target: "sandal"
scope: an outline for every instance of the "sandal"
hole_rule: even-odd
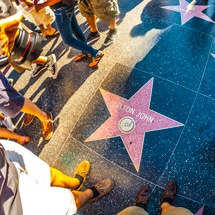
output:
[[[174,202],[177,194],[177,186],[175,181],[170,181],[166,184],[165,188],[161,201],[161,205],[165,202],[170,203],[168,204],[173,205]]]
[[[75,57],[74,59],[75,61],[76,62],[92,57],[91,56],[90,54],[81,54],[76,56]]]
[[[90,62],[89,67],[93,68],[97,66],[104,55],[104,52],[100,51],[99,50],[99,55],[95,57],[93,57],[91,63]]]
[[[24,138],[20,141],[17,142],[21,145],[24,145],[28,143],[29,141],[30,143],[30,137],[28,136],[21,136]]]

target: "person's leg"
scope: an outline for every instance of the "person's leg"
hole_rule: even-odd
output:
[[[193,215],[193,213],[187,209],[186,208],[178,207],[173,206],[177,193],[177,185],[175,181],[170,181],[166,184],[164,192],[162,196],[161,203],[161,215],[169,215],[173,214],[182,215]]]
[[[21,112],[22,112],[36,116],[41,122],[48,120],[48,118],[47,113],[43,111],[35,104],[29,99],[27,98],[25,98],[23,107],[21,108]]]
[[[43,36],[54,36],[58,34],[59,33],[51,24],[54,22],[55,18],[53,11],[49,8],[51,7],[47,7],[43,8],[44,9],[38,11],[37,13],[35,10],[34,18],[35,16],[37,20],[39,19],[38,23],[42,23],[41,24],[42,29],[41,30],[43,34]]]
[[[87,161],[85,160],[81,162],[76,169],[74,176],[75,177],[70,177],[66,175],[57,169],[50,167],[51,182],[51,186],[63,187],[64,188],[76,189],[80,190],[85,182],[86,180],[86,178],[90,170],[90,163]]]
[[[9,84],[5,76],[1,73],[0,74],[0,112],[12,118],[16,116],[21,112],[22,112],[38,117],[42,124],[44,138],[47,140],[51,138],[53,132],[52,129],[52,120],[51,113],[43,111],[30,100],[19,93],[11,86]]]
[[[115,41],[117,33],[116,26],[116,17],[117,17],[119,13],[119,9],[118,5],[117,0],[106,0],[106,4],[101,4],[97,1],[91,1],[91,3],[94,13],[99,19],[101,21],[105,22],[109,22],[109,25],[110,29],[104,42],[104,46],[108,46],[112,44]]]
[[[48,61],[48,57],[46,56],[39,56],[35,61],[34,59],[33,63],[43,65],[47,63]]]
[[[1,112],[0,114],[0,120],[4,120],[5,117],[4,116]]]
[[[78,39],[85,43],[87,43],[86,37],[85,36],[81,28],[80,29],[80,25],[79,25],[75,15],[74,15],[71,22],[72,30],[72,31],[77,38]]]
[[[50,112],[45,112],[43,111],[36,105],[30,100],[27,98],[24,99],[24,104],[21,109],[21,112],[23,112],[27,114],[27,119],[26,121],[30,122],[30,123],[25,123],[25,125],[26,125],[30,124],[32,120],[33,120],[34,116],[35,116],[41,121],[42,125],[43,135],[45,139],[45,140],[49,140],[51,137],[53,133],[53,123],[52,116]]]
[[[137,206],[132,206],[128,207],[116,214],[119,215],[149,215],[144,209]]]
[[[86,44],[86,43],[77,39],[73,36],[73,31],[71,23],[73,23],[73,19],[77,19],[76,18],[74,14],[74,9],[72,8],[66,8],[64,9],[55,11],[56,19],[56,23],[59,31],[65,44],[66,44],[69,46],[79,50],[83,52],[84,53],[88,53],[92,55],[93,57],[97,56],[97,55],[99,51]]]
[[[104,42],[104,46],[108,46],[112,44],[114,41],[115,43],[117,33],[116,24],[116,18],[114,18],[110,20],[109,23],[109,27],[110,29]]]
[[[42,72],[46,70],[49,70],[52,74],[52,78],[55,79],[56,79],[58,75],[57,62],[56,64],[57,59],[56,61],[56,56],[53,54],[52,54],[48,56],[40,56],[35,60],[32,62],[37,64],[36,68],[32,71],[31,76],[31,77],[35,77],[39,75]]]
[[[108,178],[101,181],[96,184],[91,188],[88,189],[83,192],[77,191],[76,190],[72,191],[72,193],[74,196],[76,204],[77,209],[81,208],[83,205],[89,201],[94,201],[107,194],[113,189],[114,185],[114,181],[111,179]]]
[[[116,29],[116,18],[113,18],[113,19],[109,21],[109,28],[112,29]]]
[[[164,192],[161,199],[161,215],[164,215],[166,212],[167,211],[175,207],[173,206],[177,193],[177,185],[175,181],[170,180],[170,182],[169,180],[165,187]]]
[[[5,76],[1,73],[0,74],[0,112],[12,118],[16,116],[21,112],[23,112],[29,114],[30,122],[27,124],[31,124],[30,123],[34,117],[34,116],[38,117],[42,124],[43,134],[45,140],[49,140],[51,137],[53,133],[52,122],[53,124],[51,113],[49,112],[45,112],[43,111],[30,100],[26,98],[15,90],[8,82]]]
[[[146,211],[146,210],[148,206],[150,195],[150,188],[147,186],[143,186],[138,192],[136,196],[135,206],[128,207],[118,213],[117,215],[134,215],[132,214],[139,215],[149,215]]]
[[[0,124],[2,125],[3,124],[8,130],[13,131],[14,131],[16,127],[13,123],[10,117],[9,117],[5,115],[0,112]]]
[[[47,30],[47,36],[54,36],[59,34],[58,30],[51,25],[52,24],[48,24],[45,26]]]
[[[77,20],[74,14],[74,9],[72,8],[66,8],[64,9],[55,10],[56,22],[58,29],[60,33],[65,44],[67,44],[69,46],[79,50],[85,55],[84,58],[81,57],[81,60],[86,58],[89,56],[86,54],[90,54],[92,57],[92,61],[89,65],[91,68],[96,67],[104,55],[105,54],[101,51],[97,50],[93,48],[89,45],[87,43],[75,38],[73,35],[73,31],[72,27],[73,19]],[[80,61],[76,58],[75,58],[75,61]],[[78,56],[78,58],[79,59],[80,56]]]
[[[191,211],[185,208],[181,207],[175,207],[170,205],[170,203],[168,206],[168,203],[163,203],[163,204],[161,208],[162,210],[161,215],[173,215],[171,214],[178,215],[194,215]]]
[[[54,36],[54,35],[56,31],[56,29],[54,29],[51,25],[45,26],[42,24],[37,27],[39,27],[41,32],[44,37],[50,36]]]
[[[166,202],[164,202],[163,204],[162,202],[161,209],[161,215],[163,215],[168,211],[171,209],[175,208],[175,207]]]
[[[88,23],[90,28],[90,32],[95,33],[93,32],[98,32],[98,29],[96,21],[96,17],[97,16],[94,15],[86,17],[86,19]]]
[[[74,189],[79,186],[80,182],[77,178],[72,178],[66,175],[57,169],[50,167],[51,179],[51,186],[61,187],[65,188],[69,188]]]
[[[83,1],[79,1],[78,8],[79,6],[79,10],[83,17],[85,17],[90,29],[90,33],[87,37],[87,41],[89,45],[90,44],[100,39],[100,35],[98,29],[96,20],[96,16],[94,14],[92,6],[90,2],[86,0],[81,0]]]
[[[23,136],[16,133],[5,128],[0,128],[0,138],[10,139],[14,139],[15,140],[21,145],[22,145],[30,141],[30,137],[28,136]]]
[[[73,33],[76,37],[78,39],[83,42],[87,44],[87,41],[85,36],[79,25],[75,16],[74,16],[71,23]],[[82,52],[82,54],[75,56],[74,60],[76,61],[74,62],[78,62],[85,59],[90,58],[91,58],[91,54],[86,53]]]

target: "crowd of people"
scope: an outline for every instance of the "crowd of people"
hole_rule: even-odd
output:
[[[51,139],[53,132],[53,120],[51,112],[42,110],[29,99],[20,94],[11,84],[2,72],[0,72],[0,123],[1,123],[0,132],[0,214],[9,215],[38,215],[71,215],[76,214],[81,207],[88,202],[92,202],[109,193],[114,187],[114,179],[108,178],[100,181],[90,188],[81,191],[88,175],[90,171],[90,163],[85,160],[80,163],[75,171],[74,177],[67,176],[59,170],[50,166],[24,147],[22,146],[30,141],[30,137],[20,135],[15,132],[15,126],[11,119],[15,117],[21,112],[25,113],[24,125],[28,126],[36,116],[41,121],[43,136],[46,141]],[[58,75],[58,70],[56,64],[57,59],[54,53],[48,56],[42,56],[41,36],[46,37],[60,35],[65,44],[82,52],[73,59],[77,62],[87,58],[92,59],[88,66],[91,68],[96,68],[104,55],[103,51],[93,48],[91,44],[100,38],[100,33],[96,21],[97,17],[102,21],[109,23],[109,30],[106,38],[104,41],[104,46],[108,46],[115,42],[117,34],[116,22],[116,18],[119,14],[119,10],[117,0],[48,0],[44,1],[18,0],[12,2],[11,0],[0,0],[0,69],[3,70],[8,65],[12,66],[17,71],[32,70],[31,76],[34,77],[38,75],[43,71],[50,71],[54,80]],[[173,206],[177,191],[177,186],[175,181],[169,181],[166,186],[161,201],[161,215],[189,215],[193,214],[187,209]],[[150,194],[150,188],[144,185],[137,194],[135,205],[127,208],[116,214],[120,215],[149,215],[146,211],[149,202]],[[75,16],[74,9],[76,6],[89,25],[90,30],[90,34],[86,37],[81,29]],[[29,31],[20,26],[20,22],[26,23],[30,23],[33,28]],[[32,69],[32,64],[36,64],[35,70]],[[55,21],[56,27],[52,26]],[[22,20],[25,16],[25,22]]]

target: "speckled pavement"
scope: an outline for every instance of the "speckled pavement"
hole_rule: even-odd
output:
[[[54,121],[54,133],[50,141],[45,141],[42,136],[41,126],[38,119],[34,119],[33,123],[27,127],[22,126],[24,114],[20,115],[14,119],[19,134],[31,135],[31,141],[26,147],[54,167],[58,168],[72,177],[76,167],[82,160],[87,159],[91,164],[91,170],[83,190],[100,180],[109,177],[115,180],[115,186],[111,193],[99,200],[93,203],[86,204],[80,211],[87,215],[113,215],[128,206],[134,205],[136,193],[142,185],[149,185],[152,193],[147,211],[152,215],[160,215],[160,198],[166,183],[171,179],[176,181],[178,185],[178,194],[175,205],[188,208],[194,213],[204,204],[204,215],[215,215],[215,83],[215,46],[214,42],[215,28],[215,0],[198,0],[195,6],[189,5],[192,1],[178,0],[119,0],[119,7],[121,12],[118,18],[118,35],[115,43],[106,48],[102,45],[108,31],[108,24],[98,21],[98,26],[101,33],[101,39],[92,46],[103,50],[105,55],[95,70],[88,67],[89,60],[77,63],[73,61],[74,56],[80,52],[65,45],[60,36],[49,38],[44,44],[43,54],[47,55],[52,53],[56,54],[59,73],[57,80],[53,80],[49,71],[45,72],[37,77],[31,79],[30,70],[20,74],[11,69],[6,75],[14,79],[15,88],[33,101],[44,110],[52,111]],[[85,20],[76,9],[77,19],[86,35],[90,32]]]

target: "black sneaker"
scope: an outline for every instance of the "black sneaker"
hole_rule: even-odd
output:
[[[117,30],[115,29],[110,29],[105,40],[103,45],[106,46],[108,46],[112,44],[116,39],[117,34]]]
[[[91,32],[87,37],[87,43],[89,44],[94,42],[100,39],[100,35],[98,31],[96,32]]]
[[[53,55],[49,55],[48,57],[50,61],[49,62],[49,68],[47,68],[51,71],[52,75],[52,78],[55,79],[57,78],[58,74],[59,70],[58,72],[56,61],[56,57],[55,54],[51,54]]]
[[[49,65],[48,61],[46,64],[42,65],[37,65],[33,71],[31,73],[31,77],[36,77],[37,76],[42,72],[48,69]]]
[[[46,70],[47,70],[51,71],[53,79],[56,79],[58,75],[58,72],[56,62],[56,58],[54,54],[48,56],[48,61],[43,65],[37,65],[33,71],[32,70],[31,77],[35,77],[39,75],[42,72]]]

